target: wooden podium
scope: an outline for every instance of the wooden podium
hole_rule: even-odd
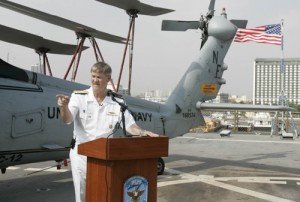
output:
[[[164,157],[168,156],[168,137],[161,136],[159,137],[145,137],[123,138],[101,138],[85,143],[78,145],[78,152],[79,154],[87,156],[87,168],[86,191],[86,202],[120,202],[124,201],[124,182],[132,176],[142,176],[148,180],[148,202],[157,202],[157,161],[159,157]]]

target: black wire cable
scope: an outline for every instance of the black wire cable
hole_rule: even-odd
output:
[[[105,162],[106,160],[105,167],[105,176],[106,192],[106,202],[108,201],[108,176],[107,172],[108,162],[108,145],[110,136],[111,136],[115,133],[118,128],[116,127],[121,123],[117,122],[115,126],[113,131],[106,137],[106,155]]]

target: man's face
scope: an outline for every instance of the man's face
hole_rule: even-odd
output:
[[[102,73],[100,73],[92,72],[91,75],[91,83],[93,88],[96,89],[103,89],[103,90],[107,88],[107,85],[110,80],[111,77]]]

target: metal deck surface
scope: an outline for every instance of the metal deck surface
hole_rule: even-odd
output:
[[[171,202],[226,201],[299,201],[300,195],[300,139],[282,139],[278,136],[237,134],[232,134],[228,137],[221,137],[216,133],[209,133],[205,134],[197,133],[190,133],[170,140],[169,151],[169,158],[164,158],[166,165],[165,173],[158,177],[158,202]],[[62,166],[62,170],[56,170],[54,162],[44,162],[42,163],[28,164],[9,168],[5,174],[0,176],[0,201],[10,202],[27,201],[35,202],[36,201],[59,201],[70,202],[74,201],[74,192],[70,169],[70,166],[66,167]]]

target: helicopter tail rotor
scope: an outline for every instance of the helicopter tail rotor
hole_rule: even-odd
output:
[[[200,21],[185,21],[167,20],[163,20],[162,23],[162,28],[160,28],[164,31],[185,31],[189,29],[198,29],[200,27],[199,22]]]
[[[198,29],[202,30],[202,38],[201,47],[203,46],[206,41],[208,37],[208,27],[209,21],[213,18],[214,14],[215,0],[211,0],[210,3],[206,16],[201,15],[200,20],[198,21],[181,21],[167,20],[163,20],[161,29],[164,31],[185,31],[189,29]]]

